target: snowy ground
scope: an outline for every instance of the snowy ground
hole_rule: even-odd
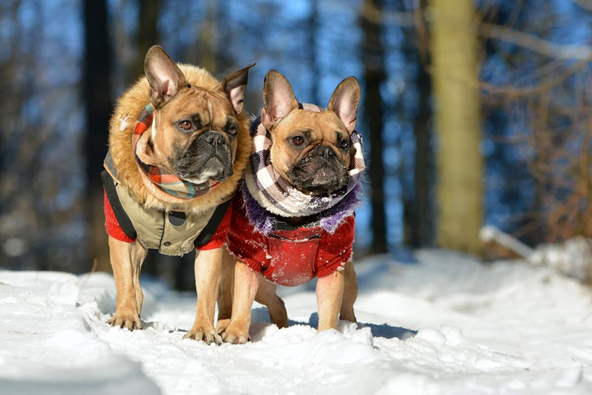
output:
[[[215,346],[181,339],[194,319],[195,296],[171,292],[161,284],[147,284],[144,316],[145,330],[131,332],[110,327],[105,322],[114,311],[115,292],[112,278],[105,274],[75,276],[63,273],[0,271],[0,394],[283,394],[406,394],[592,394],[592,292],[574,282],[545,269],[534,269],[518,263],[500,263],[484,266],[449,252],[424,251],[417,254],[418,263],[404,264],[382,256],[357,265],[361,287],[356,313],[364,328],[342,322],[339,330],[318,334],[309,324],[316,324],[314,288],[310,287],[283,291],[292,326],[282,330],[264,323],[268,318],[265,308],[257,307],[253,315],[252,343],[242,346]]]

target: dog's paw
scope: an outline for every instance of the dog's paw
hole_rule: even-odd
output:
[[[249,337],[248,334],[248,330],[239,330],[238,328],[234,328],[230,324],[226,329],[222,335],[222,339],[225,343],[236,344],[243,344],[247,343]]]
[[[142,329],[142,323],[141,325],[140,315],[131,313],[124,314],[116,312],[111,319],[108,320],[108,324],[115,327],[126,328],[131,331],[138,329]]]
[[[215,330],[206,330],[202,328],[192,328],[186,335],[185,333],[184,339],[190,339],[204,342],[208,345],[214,343],[218,345],[222,344],[222,339]]]

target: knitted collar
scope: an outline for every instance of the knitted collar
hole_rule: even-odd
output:
[[[252,148],[251,165],[245,175],[245,184],[251,196],[264,208],[274,214],[285,217],[296,217],[316,215],[336,205],[359,184],[365,165],[362,150],[362,137],[356,130],[351,136],[354,153],[352,166],[349,171],[350,179],[347,185],[339,190],[326,195],[312,195],[306,194],[296,189],[276,171],[270,159],[270,151],[272,142],[270,133],[258,118],[251,124]],[[319,112],[324,111],[320,107],[310,104],[302,104],[301,108],[308,111]]]
[[[333,234],[346,218],[353,214],[355,209],[359,204],[362,193],[362,187],[360,182],[355,187],[336,204],[330,208],[316,215],[311,217],[309,221],[298,227],[319,227],[329,233]],[[244,182],[241,188],[245,211],[250,224],[254,227],[256,231],[266,236],[277,229],[278,222],[283,222],[281,217],[273,214],[261,206],[251,195]]]
[[[138,167],[142,171],[145,184],[151,189],[155,187],[160,192],[175,199],[188,200],[202,196],[220,184],[219,182],[211,183],[207,181],[203,183],[197,184],[180,179],[173,173],[159,167],[147,164],[142,161],[138,155],[138,151],[142,151],[142,146],[149,143],[150,135],[144,133],[148,128],[152,127],[152,134],[156,132],[154,119],[156,114],[155,114],[153,105],[149,104],[144,108],[135,124],[133,133],[132,144],[135,154]]]

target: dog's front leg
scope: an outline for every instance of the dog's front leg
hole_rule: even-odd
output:
[[[222,336],[223,340],[228,343],[237,344],[242,344],[246,343],[249,337],[249,330],[251,318],[251,309],[261,281],[263,281],[262,275],[252,270],[246,265],[240,261],[237,261],[235,267],[234,290],[232,309],[232,316],[229,324]]]
[[[120,241],[110,236],[109,237],[110,258],[116,285],[117,300],[116,305],[116,311],[112,318],[107,322],[113,326],[117,326],[131,330],[142,328],[140,317],[143,301],[143,293],[140,284],[140,272],[142,264],[148,251],[137,241],[131,243]]]
[[[235,261],[235,257],[230,254],[226,248],[224,248],[222,262],[220,286],[219,287],[217,303],[218,303],[218,314],[216,328],[217,333],[223,332],[227,327],[229,325],[232,311],[233,287],[234,279]]]
[[[344,290],[344,277],[343,272],[336,271],[332,274],[318,278],[316,290],[319,322],[318,325],[318,332],[330,329],[337,329],[338,316],[340,312]]]
[[[222,248],[215,248],[217,249],[205,250],[196,252],[195,267],[196,289],[198,297],[195,320],[192,329],[183,337],[198,340],[202,340],[208,344],[215,342],[220,345],[221,339],[214,327],[214,320],[216,303],[220,281],[224,249]]]
[[[357,276],[354,267],[354,261],[350,261],[345,264],[343,273],[344,277],[344,290],[339,319],[342,320],[346,320],[352,322],[357,322],[354,311],[354,304],[357,298],[358,292],[358,287]]]

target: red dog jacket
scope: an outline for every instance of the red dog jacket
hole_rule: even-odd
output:
[[[334,233],[330,233],[319,226],[308,228],[276,229],[265,235],[259,232],[250,224],[243,207],[243,200],[240,193],[234,197],[232,212],[232,222],[228,237],[228,247],[230,251],[249,267],[253,270],[261,273],[270,281],[276,284],[286,286],[297,286],[307,282],[316,276],[323,277],[333,273],[345,265],[351,259],[354,236],[355,219],[353,214],[344,220]]]

